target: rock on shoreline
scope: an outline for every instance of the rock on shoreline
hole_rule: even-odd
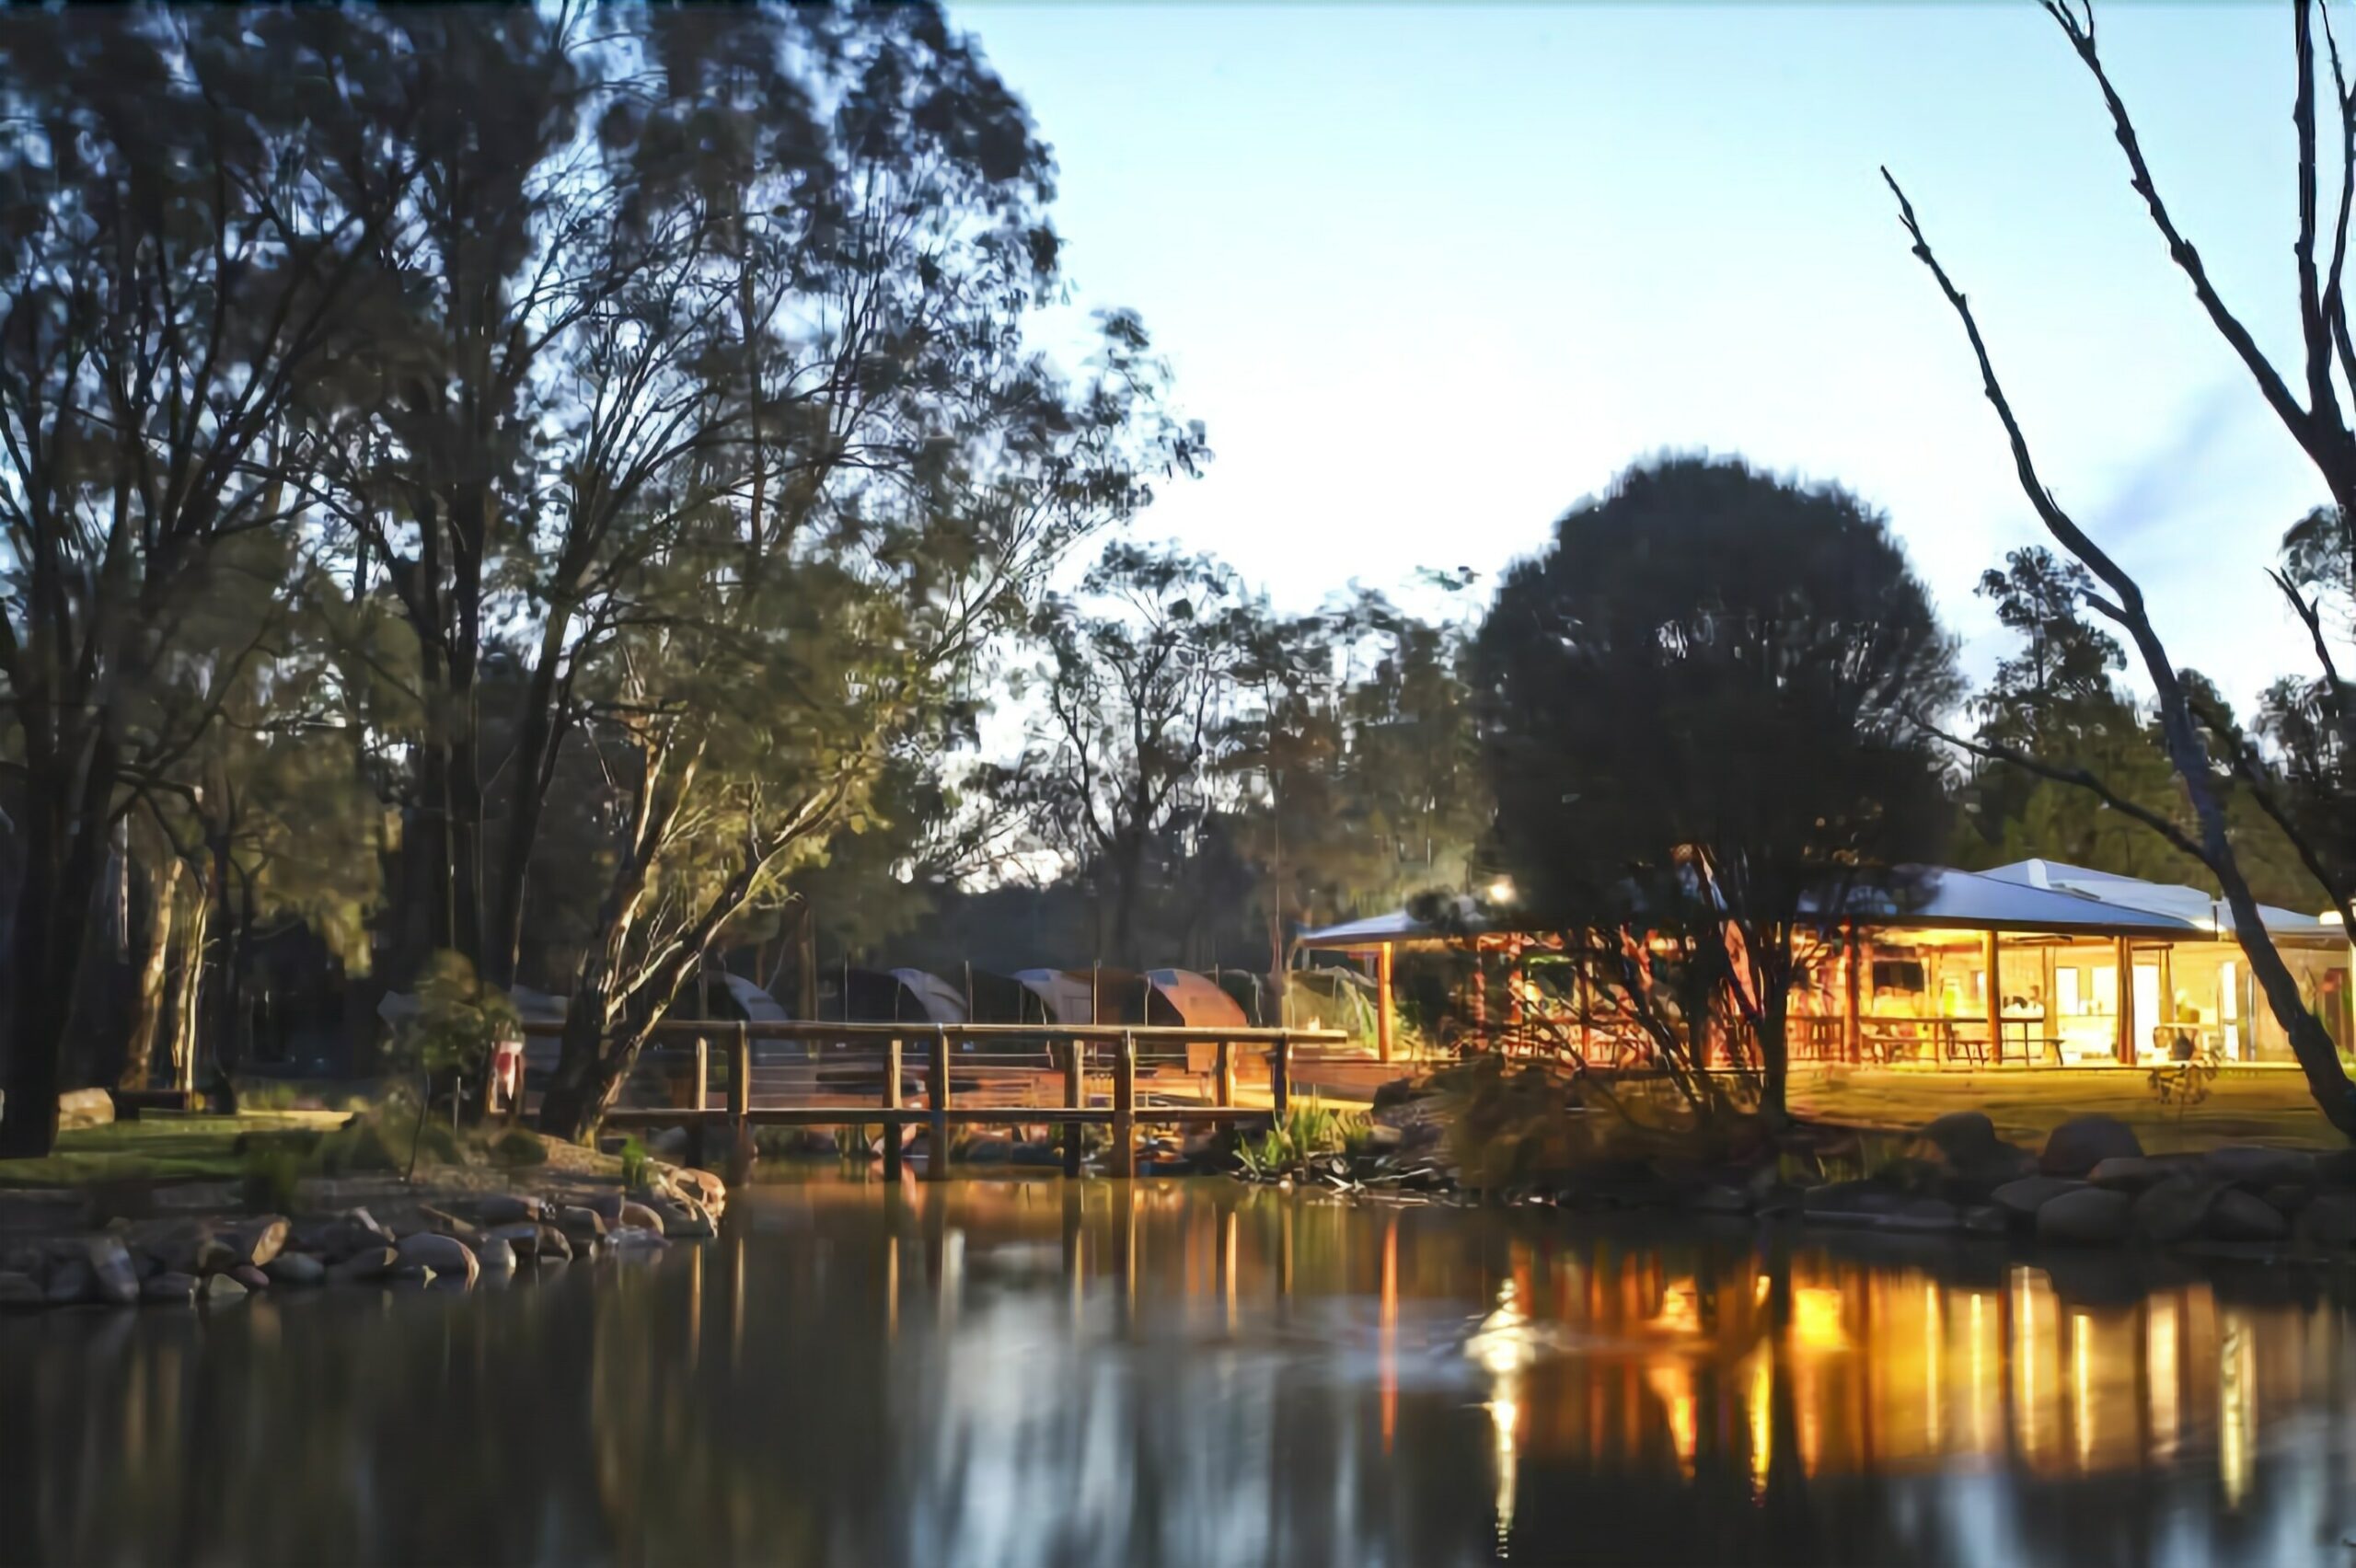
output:
[[[0,1249],[0,1312],[89,1305],[129,1308],[144,1303],[219,1309],[264,1292],[430,1280],[441,1287],[469,1288],[488,1271],[501,1280],[523,1267],[604,1250],[641,1255],[677,1239],[712,1237],[726,1199],[726,1185],[709,1172],[657,1165],[641,1187],[560,1203],[542,1193],[416,1192],[395,1193],[381,1216],[363,1205],[315,1215],[170,1213],[144,1221],[117,1220],[94,1234],[15,1234]]]

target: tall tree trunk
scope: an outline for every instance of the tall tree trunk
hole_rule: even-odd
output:
[[[172,931],[182,864],[179,856],[166,852],[162,866],[150,874],[149,902],[126,1041],[126,1061],[121,1082],[127,1089],[144,1090],[153,1084],[156,1040],[164,1025]]]
[[[11,934],[9,1029],[5,1105],[0,1105],[0,1158],[44,1157],[54,1147],[64,1048],[73,1026],[74,998],[105,860],[106,825],[117,759],[101,729],[92,735],[86,730],[64,747],[46,744],[28,782],[26,836],[29,850]],[[70,758],[79,759],[79,769],[61,765]]]
[[[557,666],[562,655],[564,623],[561,606],[551,606],[523,706],[516,749],[505,770],[514,780],[497,878],[488,899],[491,924],[485,974],[501,986],[513,986],[519,972],[530,863],[564,733],[559,726]]]
[[[180,936],[166,1055],[172,1089],[185,1096],[195,1088],[195,1066],[203,1003],[203,977],[212,905],[209,873],[194,879],[188,918]]]

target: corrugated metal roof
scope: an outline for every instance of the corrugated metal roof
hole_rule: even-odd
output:
[[[1863,924],[2202,940],[2230,937],[2231,917],[2213,896],[2196,887],[2158,883],[2049,861],[2029,860],[1980,873],[1947,868],[1924,868],[1922,879],[1900,896],[1870,892],[1852,899],[1851,916]],[[1403,909],[1305,932],[1299,944],[1311,948],[1372,947],[1441,935]],[[2336,940],[2338,925],[2267,905],[2261,908],[2269,932],[2291,939]],[[1486,928],[1511,929],[1509,918]]]
[[[2031,859],[1979,873],[1988,879],[2083,894],[2111,905],[2168,915],[2214,933],[2229,931],[2232,925],[2231,913],[2219,896],[2200,887],[2186,884],[2163,884],[2048,860]],[[2270,904],[2258,905],[2267,931],[2280,937],[2325,939],[2336,935],[2337,924]]]

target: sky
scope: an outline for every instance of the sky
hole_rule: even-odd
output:
[[[1218,553],[1293,608],[1351,582],[1393,589],[1423,567],[1496,571],[1546,544],[1553,519],[1637,458],[1668,450],[1738,454],[1774,472],[1842,484],[1886,512],[1980,680],[2005,644],[1974,583],[2008,549],[2040,539],[1955,318],[1909,250],[1877,166],[1900,178],[1946,268],[1970,298],[2052,490],[2143,583],[2174,661],[2206,670],[2244,704],[2276,674],[2304,668],[2302,636],[2264,575],[2283,528],[2323,497],[2320,485],[2200,312],[2131,191],[2097,93],[2054,23],[2027,1],[1964,6],[952,5],[1056,146],[1070,311],[1135,307],[1173,366],[1182,411],[1206,422],[1216,458],[1201,480],[1166,485],[1139,529]],[[2288,6],[2109,6],[2097,34],[2170,205],[2225,295],[2281,363],[2296,366],[2291,24]]]

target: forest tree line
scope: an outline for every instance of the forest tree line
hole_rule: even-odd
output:
[[[7,1064],[0,1155],[46,1149],[62,1086],[201,1077],[232,1090],[284,963],[348,999],[403,986],[447,953],[484,987],[533,987],[571,999],[546,1125],[575,1136],[595,1123],[653,1025],[716,956],[808,991],[808,954],[995,953],[1018,937],[1035,962],[1283,968],[1298,929],[1551,863],[1613,898],[1737,822],[1785,836],[1761,896],[1829,855],[1982,864],[2031,852],[2173,881],[2234,874],[2277,903],[2343,902],[2339,673],[2283,681],[2246,727],[2199,678],[2172,669],[2156,708],[2121,684],[2125,654],[2086,568],[2035,548],[2013,553],[1981,585],[2020,643],[1976,698],[1883,520],[1842,494],[1691,459],[1642,467],[1563,520],[1555,557],[1515,569],[1496,598],[1463,571],[1418,582],[1429,617],[1368,589],[1288,610],[1219,561],[1137,536],[1126,525],[1210,456],[1141,320],[1109,311],[1076,364],[1039,347],[1065,294],[1050,154],[1012,88],[930,7],[12,12],[0,20],[0,85],[16,134],[0,142],[0,812]],[[2343,513],[2327,508],[2285,540],[2281,580],[2328,644],[2350,582]],[[1832,711],[1797,710],[1788,658],[1815,646],[1842,681]],[[2219,777],[2189,790],[2174,731],[2194,713]],[[1892,747],[1907,760],[1886,791],[1857,793]],[[1657,546],[1681,532],[1703,542],[1672,571]]]

